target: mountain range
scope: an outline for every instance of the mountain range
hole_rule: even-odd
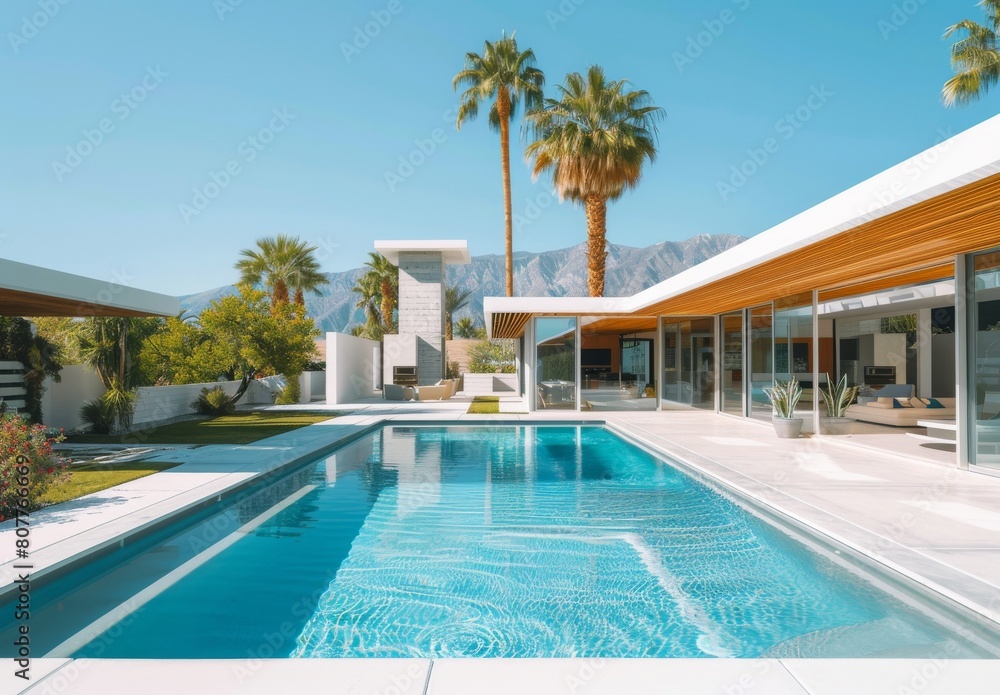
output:
[[[742,236],[718,234],[697,236],[680,242],[665,242],[642,248],[608,244],[605,291],[607,296],[626,296],[634,294],[737,245],[746,239]],[[587,296],[586,244],[539,253],[515,252],[515,295],[520,296]],[[365,268],[327,274],[329,282],[320,296],[308,296],[306,302],[307,311],[322,332],[336,331],[347,332],[353,325],[364,322],[363,312],[355,307],[359,296],[351,291]],[[482,299],[486,296],[502,296],[504,292],[504,257],[500,255],[474,256],[468,266],[448,266],[447,282],[471,293],[468,306],[455,313],[455,322],[468,315],[479,325],[483,325]],[[185,313],[198,314],[214,300],[236,292],[232,285],[181,297],[181,305]]]

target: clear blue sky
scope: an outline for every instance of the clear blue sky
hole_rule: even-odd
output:
[[[668,114],[660,129],[660,156],[638,189],[609,208],[609,241],[637,247],[707,233],[755,234],[841,190],[997,113],[1000,94],[969,108],[948,110],[940,104],[939,89],[950,73],[944,27],[964,17],[983,18],[974,1],[856,0],[828,3],[739,0],[684,1],[516,0],[488,3],[451,0],[342,1],[188,0],[6,0],[0,9],[0,88],[4,95],[0,133],[0,256],[173,294],[192,293],[231,282],[236,253],[260,236],[289,232],[322,246],[325,271],[357,267],[378,238],[468,238],[473,254],[502,253],[502,210],[498,139],[481,120],[456,133],[451,80],[467,51],[480,51],[483,40],[514,29],[522,47],[533,47],[550,86],[594,63],[648,91]],[[539,251],[570,246],[585,239],[585,219],[579,207],[551,202],[548,181],[532,182],[518,143],[512,155],[514,211],[526,221],[515,232],[515,250]],[[723,200],[717,184],[776,132],[781,146],[752,178]],[[778,120],[806,104],[814,88],[826,90],[826,99],[790,137]],[[426,139],[435,151],[391,189],[385,178]],[[344,51],[374,13],[390,19],[360,51]],[[203,211],[182,213],[206,187],[215,196]],[[231,163],[236,174],[217,192],[211,179]],[[728,9],[718,36],[703,32]],[[100,145],[78,147],[86,130]],[[528,206],[532,198],[548,206],[538,212]],[[701,38],[701,55],[690,47]]]

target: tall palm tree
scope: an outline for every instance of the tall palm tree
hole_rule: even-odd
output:
[[[604,296],[607,204],[639,184],[644,163],[656,160],[656,120],[663,116],[662,108],[654,106],[647,91],[634,91],[627,80],[608,82],[601,66],[593,65],[586,77],[578,73],[567,74],[565,86],[559,86],[560,100],[546,99],[544,108],[526,114],[529,127],[535,139],[526,149],[526,156],[533,164],[534,177],[549,170],[560,198],[580,203],[585,207],[588,229],[588,288],[590,296]]]
[[[385,332],[381,318],[380,304],[382,299],[380,295],[381,289],[379,279],[369,272],[359,277],[352,291],[360,295],[356,307],[364,311],[366,322],[363,327],[356,330],[354,334],[374,340],[381,340]]]
[[[313,255],[318,247],[308,245],[299,238],[280,234],[275,237],[261,238],[256,241],[256,249],[245,249],[240,252],[242,258],[234,265],[241,275],[240,282],[254,286],[263,284],[270,293],[272,305],[290,302],[290,290],[295,292],[294,302],[303,307],[305,291],[319,295],[321,286],[328,284],[328,280],[320,271],[319,264]]]
[[[369,281],[378,284],[378,291],[379,309],[383,326],[386,333],[395,332],[395,324],[393,318],[398,301],[399,269],[386,258],[377,252],[369,252],[370,259],[363,264],[368,269],[364,276],[370,276]]]
[[[453,314],[468,305],[469,299],[472,293],[471,291],[460,291],[456,286],[448,286],[445,290],[445,336],[446,340],[453,340]]]
[[[544,74],[535,67],[535,56],[531,50],[519,51],[514,34],[508,36],[504,33],[497,42],[485,41],[482,55],[466,53],[465,68],[452,79],[454,89],[464,88],[456,121],[459,131],[465,122],[474,119],[478,114],[480,103],[492,101],[488,119],[490,128],[500,133],[505,224],[506,296],[513,296],[513,238],[510,172],[510,124],[522,101],[527,112],[540,106],[543,99]]]
[[[963,32],[967,35],[956,41],[951,50],[951,62],[956,74],[945,83],[943,90],[943,99],[946,106],[965,105],[985,95],[989,89],[1000,81],[1000,52],[997,39],[1000,32],[1000,0],[982,0],[981,4],[985,9],[987,22],[985,25],[966,19],[948,28],[945,34],[946,39]]]

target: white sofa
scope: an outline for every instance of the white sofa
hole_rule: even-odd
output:
[[[848,407],[845,415],[856,420],[899,427],[916,427],[917,420],[954,420],[956,416],[956,398],[937,398],[944,408],[910,407],[899,408],[885,407],[887,404],[876,401],[864,404],[855,404]],[[912,403],[917,399],[909,399]],[[903,401],[908,399],[899,399]]]

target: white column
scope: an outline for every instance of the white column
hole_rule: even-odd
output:
[[[818,290],[814,289],[812,293],[812,358],[813,408],[813,434],[820,434],[820,378],[819,366],[820,348],[818,302]]]
[[[722,400],[721,396],[722,392],[723,382],[723,347],[722,315],[716,315],[713,321],[714,329],[713,348],[714,362],[713,366],[714,370],[713,378],[714,390],[714,409],[716,413],[721,413]]]
[[[969,313],[970,302],[975,300],[972,294],[970,280],[967,276],[966,256],[958,255],[955,259],[955,332],[956,348],[955,353],[956,375],[956,455],[958,469],[968,469],[970,462],[971,427],[976,425],[970,417],[969,368],[970,338]]]
[[[658,412],[662,410],[662,395],[664,373],[663,356],[664,347],[662,343],[663,337],[663,332],[662,317],[657,316],[657,321],[656,336],[653,343],[654,357],[654,374],[653,379],[655,386],[656,409]]]
[[[925,308],[918,311],[917,320],[917,360],[918,364],[917,395],[921,397],[932,397],[932,380],[933,376],[932,361],[932,309]]]

